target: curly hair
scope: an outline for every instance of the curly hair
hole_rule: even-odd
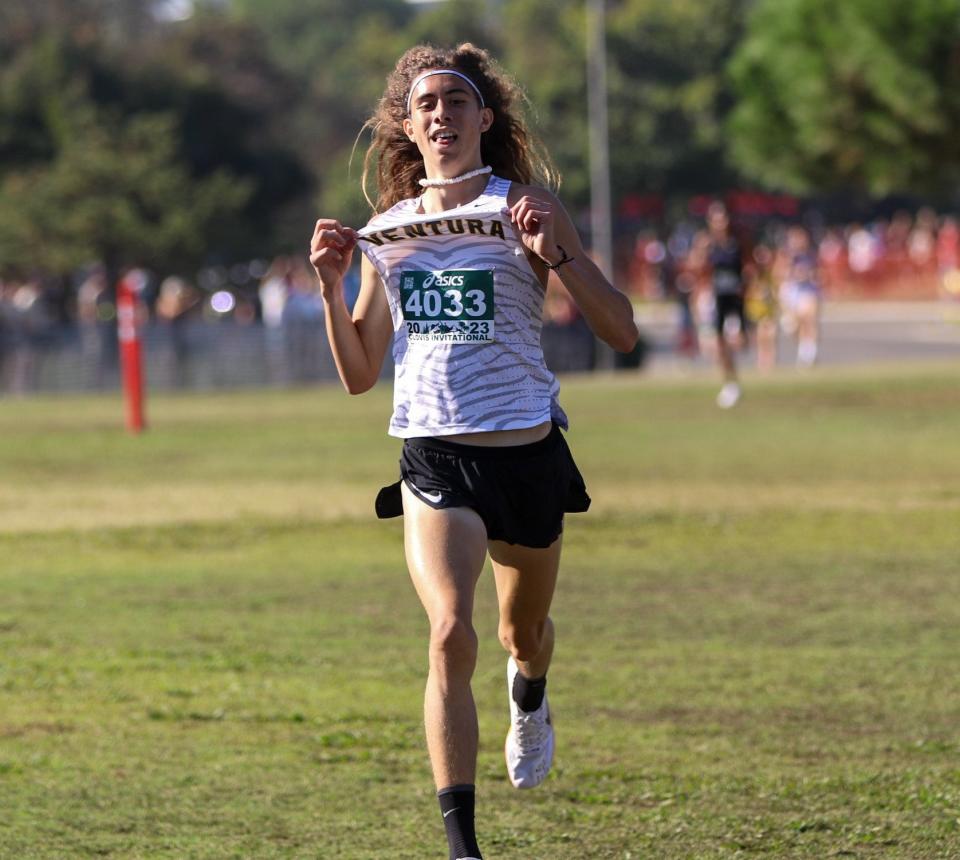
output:
[[[408,115],[408,97],[411,83],[422,71],[447,68],[458,71],[470,78],[479,90],[486,106],[493,110],[493,124],[481,137],[481,155],[483,164],[493,167],[494,174],[524,184],[536,182],[555,190],[559,185],[559,176],[544,147],[528,129],[516,104],[526,99],[519,88],[496,64],[488,52],[469,43],[463,43],[453,48],[441,48],[426,44],[416,46],[405,52],[387,78],[386,88],[374,112],[363,126],[372,130],[372,141],[365,154],[362,179],[363,194],[375,212],[383,212],[399,201],[420,194],[418,180],[426,176],[421,152],[404,132],[403,121]],[[372,200],[367,189],[367,179],[375,166],[377,201]]]

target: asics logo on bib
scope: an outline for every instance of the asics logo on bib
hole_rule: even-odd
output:
[[[433,287],[463,287],[465,279],[463,273],[454,273],[448,274],[441,271],[439,272],[432,272],[423,280],[422,287],[426,289]]]
[[[494,339],[495,315],[494,310],[495,294],[492,270],[467,269],[444,270],[407,270],[402,273],[399,286],[400,311],[409,342],[490,342]]]

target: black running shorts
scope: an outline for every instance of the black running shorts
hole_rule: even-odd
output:
[[[715,316],[714,321],[716,333],[722,337],[724,333],[726,319],[732,316],[739,320],[741,333],[747,333],[747,322],[745,314],[745,304],[742,296],[734,294],[717,294],[715,298]]]
[[[466,445],[436,437],[405,439],[400,462],[401,478],[416,496],[433,508],[469,507],[477,512],[486,526],[488,539],[537,548],[549,547],[562,533],[564,513],[586,511],[591,503],[583,479],[573,459],[560,428],[555,424],[544,439],[525,445],[505,447]],[[380,490],[376,502],[376,511],[379,518],[402,516],[401,480]]]

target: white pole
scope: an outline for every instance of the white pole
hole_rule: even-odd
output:
[[[591,218],[592,246],[597,263],[606,276],[612,280],[612,238],[606,69],[605,10],[605,0],[587,0],[587,50],[589,145],[591,188]]]
[[[607,99],[605,17],[605,0],[587,0],[586,10],[587,60],[587,84],[591,194],[591,246],[595,262],[612,284],[613,278],[613,264]],[[613,366],[613,352],[598,341],[597,367],[608,368]]]

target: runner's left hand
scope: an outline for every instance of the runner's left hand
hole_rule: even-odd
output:
[[[555,237],[555,212],[554,205],[548,201],[525,195],[507,210],[512,221],[516,227],[523,245],[534,254],[549,264],[553,264],[562,259],[564,255],[557,244]]]

